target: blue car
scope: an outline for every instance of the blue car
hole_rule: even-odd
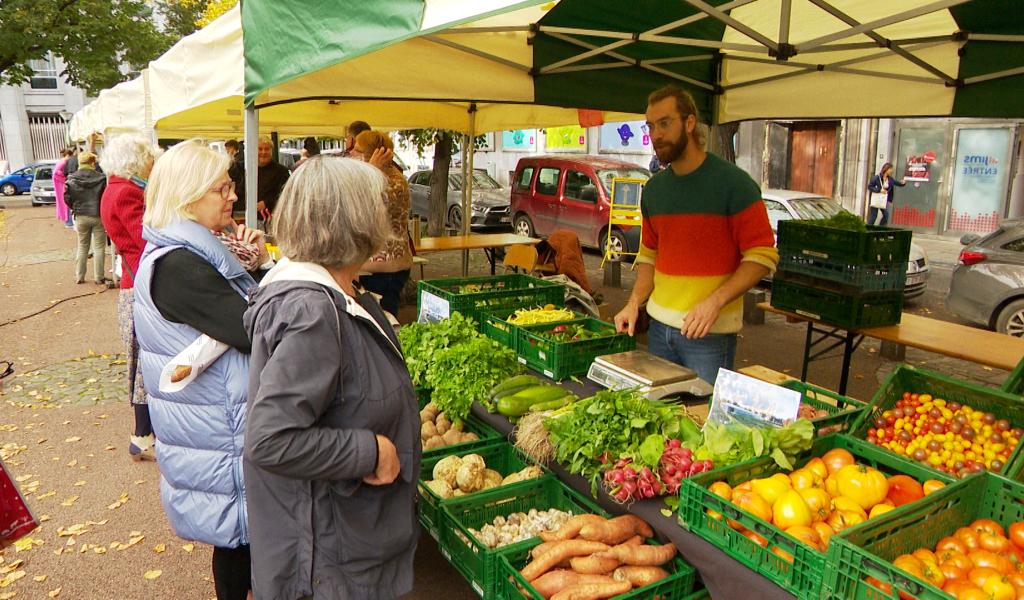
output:
[[[0,194],[7,196],[12,196],[16,194],[24,194],[29,193],[35,176],[35,170],[39,167],[51,165],[56,161],[42,161],[28,165],[1,178],[0,179]]]

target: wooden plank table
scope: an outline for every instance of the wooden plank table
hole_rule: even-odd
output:
[[[415,247],[417,253],[424,253],[462,250],[483,249],[490,263],[491,275],[495,274],[496,255],[495,250],[501,247],[506,247],[518,244],[536,245],[542,240],[510,233],[493,233],[435,237],[423,237]],[[468,265],[464,260],[462,276],[468,276]]]
[[[880,327],[850,329],[829,325],[802,315],[773,307],[767,302],[757,304],[760,309],[785,316],[788,320],[807,322],[808,328],[802,365],[801,380],[806,382],[808,365],[839,346],[843,346],[843,359],[839,389],[839,394],[845,394],[852,354],[864,337],[868,337],[928,351],[994,368],[1013,370],[1024,356],[1024,339],[990,331],[942,321],[904,312],[900,324]],[[811,348],[832,339],[831,345],[815,354],[811,354]],[[816,333],[821,336],[814,339]]]

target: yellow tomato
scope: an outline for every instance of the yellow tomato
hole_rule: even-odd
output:
[[[819,457],[815,457],[806,464],[804,468],[815,473],[824,480],[828,475],[828,470],[823,460]]]
[[[840,495],[838,489],[837,479],[833,476],[830,475],[825,481],[825,490],[830,496],[835,497]]]
[[[813,488],[823,488],[823,478],[813,471],[803,468],[792,472],[789,476],[793,489],[800,491],[801,490]]]
[[[783,494],[791,489],[788,477],[786,478],[786,482],[782,483],[779,479],[773,477],[771,478],[756,479],[751,481],[753,491],[762,498],[770,505],[773,505]]]
[[[833,499],[832,504],[835,511],[846,511],[858,513],[866,519],[867,517],[867,513],[864,508],[855,500],[848,497],[841,496]]]
[[[822,488],[809,488],[811,489],[797,490],[811,511],[813,520],[825,520],[831,512],[831,499],[827,493]]]
[[[773,519],[773,523],[777,526],[783,529],[788,529],[795,526],[809,526],[812,521],[812,515],[809,507],[797,491],[790,489],[785,492],[774,504],[772,508]]]
[[[872,519],[880,515],[890,511],[895,510],[893,506],[885,504],[878,504],[872,508],[868,516],[869,519]]]
[[[842,496],[846,496],[856,501],[863,509],[867,510],[883,501],[886,497],[888,492],[888,483],[884,474],[873,468],[862,465],[850,465],[842,469],[836,474],[838,490]],[[937,458],[935,454],[928,459]]]

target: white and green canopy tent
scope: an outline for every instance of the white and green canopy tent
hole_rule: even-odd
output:
[[[243,3],[246,105],[261,111],[292,103],[358,106],[365,120],[387,122],[395,113],[405,113],[410,126],[438,126],[470,133],[506,128],[506,115],[533,104],[538,112],[577,109],[603,110],[605,120],[643,112],[649,92],[670,82],[692,91],[707,121],[718,123],[757,118],[787,118],[905,116],[1024,117],[1024,14],[1019,0],[607,0],[513,1],[393,0],[386,2],[319,0],[253,1]],[[546,124],[540,120],[511,126]]]

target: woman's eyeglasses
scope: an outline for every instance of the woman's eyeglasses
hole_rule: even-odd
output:
[[[217,188],[210,189],[209,191],[219,193],[223,200],[227,201],[234,192],[236,187],[234,182],[228,182]]]

